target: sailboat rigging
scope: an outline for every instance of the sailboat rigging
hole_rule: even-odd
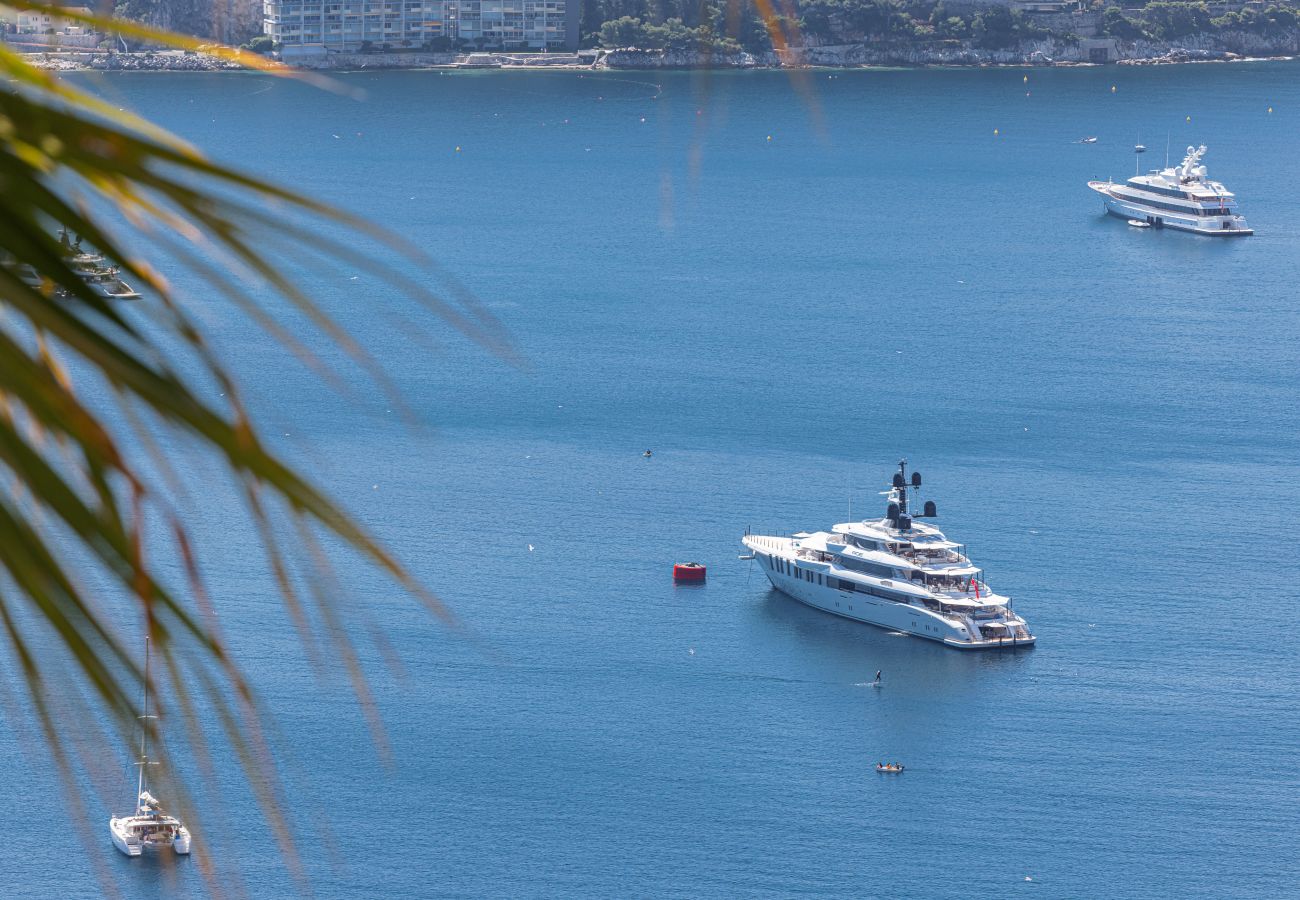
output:
[[[150,653],[149,639],[146,637],[143,715],[139,717],[142,721],[140,757],[136,764],[139,768],[135,811],[129,815],[111,817],[109,824],[111,838],[115,846],[127,856],[140,856],[145,850],[156,851],[170,848],[179,855],[190,854],[191,838],[189,831],[179,819],[165,812],[160,803],[146,788],[145,768],[159,763],[149,760],[147,750],[148,720],[157,717],[149,715],[149,687]]]

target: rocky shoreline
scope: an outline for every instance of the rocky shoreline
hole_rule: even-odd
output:
[[[1107,62],[1122,65],[1149,65],[1291,59],[1300,56],[1300,31],[1266,38],[1250,33],[1191,36],[1172,46],[1143,41],[1042,39],[1004,50],[980,49],[958,41],[939,46],[851,44],[762,53],[713,54],[700,52],[627,48],[545,56],[477,53],[473,64],[467,64],[465,53],[337,54],[296,59],[287,67],[308,70],[354,71],[368,69],[556,69],[613,70],[922,67],[1075,66],[1099,64],[1090,52],[1099,44],[1107,44]],[[234,71],[246,69],[237,62],[197,52],[168,50],[158,51],[91,53],[28,53],[24,58],[41,68],[64,71]]]

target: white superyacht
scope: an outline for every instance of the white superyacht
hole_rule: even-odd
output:
[[[920,473],[913,472],[909,483],[905,459],[886,493],[888,508],[884,518],[835,525],[831,531],[802,532],[786,537],[745,534],[743,541],[776,589],[809,606],[844,617],[964,649],[1012,648],[1033,645],[1036,639],[1023,619],[1013,611],[1011,597],[995,594],[982,579],[983,573],[964,555],[962,546],[947,539],[937,528],[915,520],[937,516],[934,501],[925,501],[920,517],[909,512],[909,491],[916,492],[921,486]]]
[[[1102,195],[1106,212],[1123,219],[1210,236],[1244,236],[1253,234],[1244,217],[1239,214],[1235,195],[1218,182],[1208,179],[1205,166],[1200,161],[1208,149],[1203,144],[1198,148],[1189,147],[1181,165],[1134,176],[1121,185],[1110,181],[1089,181],[1088,186]]]

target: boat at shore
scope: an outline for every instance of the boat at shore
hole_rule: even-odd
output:
[[[1157,228],[1165,227],[1210,236],[1245,236],[1253,234],[1244,217],[1239,214],[1235,195],[1218,182],[1210,180],[1201,161],[1207,148],[1202,144],[1198,149],[1190,146],[1181,164],[1134,177],[1121,184],[1110,181],[1089,181],[1088,186],[1103,196],[1104,208],[1108,214],[1127,220],[1137,220]]]
[[[71,239],[65,229],[60,235],[60,245],[65,264],[95,293],[103,298],[119,300],[138,299],[141,295],[120,277],[120,269],[101,254],[83,249],[81,238]],[[33,288],[40,289],[45,285],[42,276],[31,265],[23,264],[13,268],[18,278]],[[54,295],[62,297],[70,294],[64,286],[54,286]]]
[[[170,849],[179,855],[188,855],[191,851],[191,834],[176,816],[166,813],[159,802],[146,788],[145,769],[158,763],[149,760],[147,753],[147,720],[152,718],[149,714],[148,686],[149,682],[149,651],[146,639],[144,715],[140,717],[146,724],[142,726],[140,757],[136,764],[139,768],[134,813],[112,817],[109,822],[110,838],[119,851],[128,856],[140,856],[144,852]]]
[[[962,649],[1016,648],[1033,645],[1036,640],[1024,619],[1013,611],[1011,597],[996,594],[983,580],[983,572],[968,559],[962,546],[948,539],[935,527],[915,520],[937,516],[935,502],[926,500],[918,517],[910,513],[909,493],[920,490],[921,474],[912,471],[910,482],[904,459],[886,492],[887,508],[884,518],[837,524],[830,531],[800,532],[788,537],[747,533],[741,540],[756,558],[774,588],[808,606],[843,617]]]

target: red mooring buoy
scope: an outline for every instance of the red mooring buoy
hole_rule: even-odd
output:
[[[702,582],[706,580],[706,567],[698,562],[690,562],[686,563],[679,563],[674,565],[673,574],[674,580],[678,582]]]

